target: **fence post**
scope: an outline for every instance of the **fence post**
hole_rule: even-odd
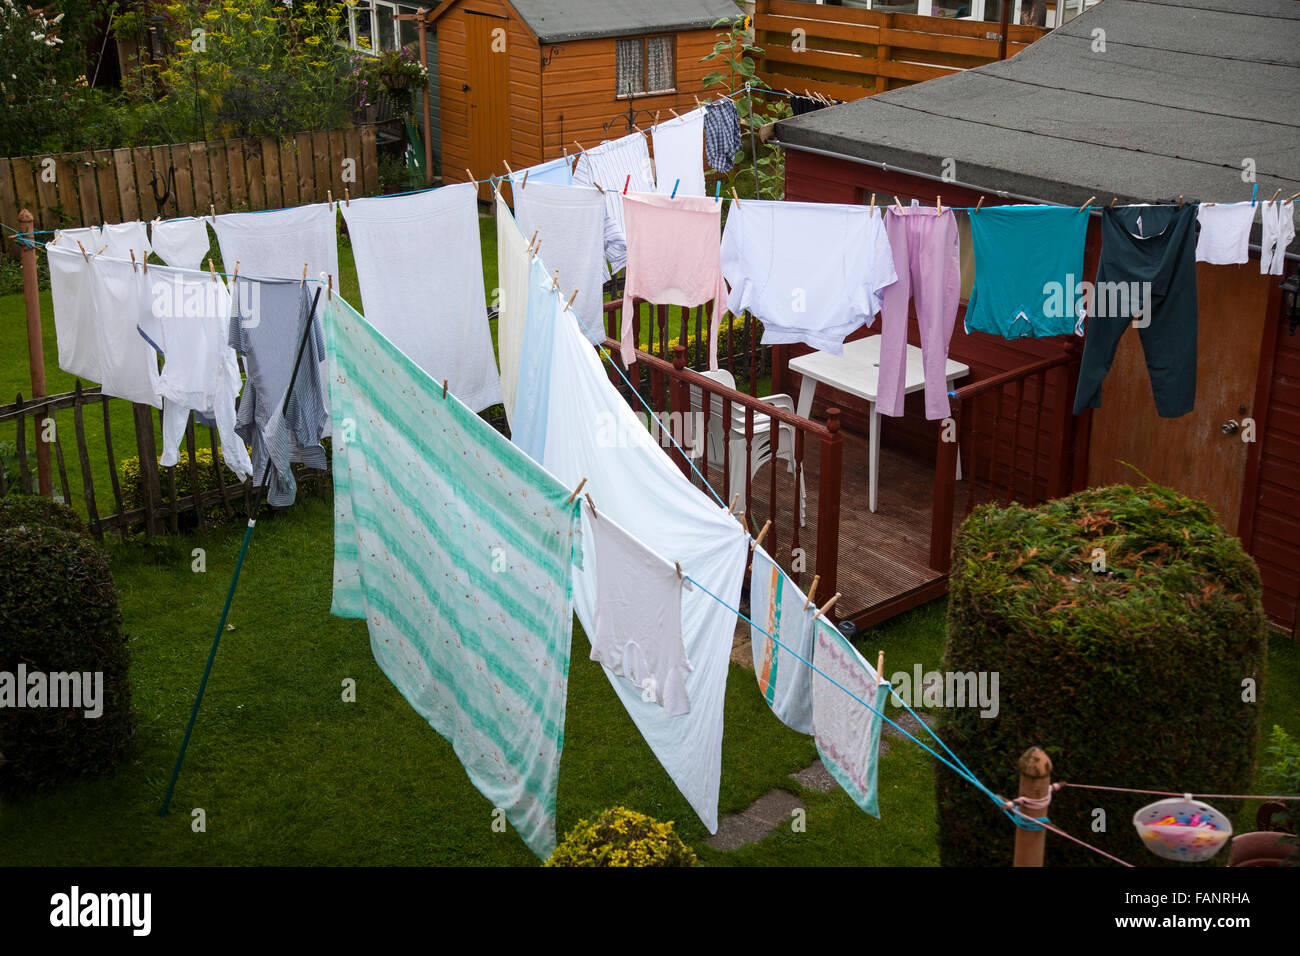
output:
[[[821,577],[824,594],[835,594],[837,587],[838,544],[840,516],[841,476],[843,447],[840,432],[840,408],[832,407],[827,410],[827,427],[831,436],[821,442],[819,470],[816,573]],[[833,610],[828,616],[837,617]]]
[[[691,414],[691,408],[688,385],[680,375],[686,366],[686,346],[679,344],[674,347],[673,367],[679,374],[672,377],[670,384],[672,411],[680,422],[678,440],[681,447],[673,446],[672,456],[687,479],[692,480],[687,453],[695,439]]]
[[[30,210],[24,209],[18,215],[19,242],[22,246],[21,259],[26,317],[32,399],[38,401],[46,396],[46,387],[36,251],[34,240],[34,218]],[[36,419],[37,434],[36,449],[39,494],[52,499],[53,491],[49,444],[40,439],[42,422]]]
[[[1028,749],[1019,759],[1018,766],[1020,775],[1019,796],[1035,802],[1045,801],[1050,796],[1052,761],[1041,748],[1035,746]],[[1044,863],[1045,840],[1047,831],[1043,829],[1029,830],[1017,827],[1014,848],[1014,867],[1042,867]],[[1031,817],[1046,816],[1045,812],[1021,805],[1022,812]]]
[[[423,83],[422,106],[424,129],[423,143],[424,151],[426,185],[432,182],[431,112],[430,107],[429,78]],[[428,25],[425,19],[426,11],[422,5],[417,12],[419,18],[416,22],[418,29],[420,63],[424,69],[428,71],[427,48],[427,33]]]
[[[946,422],[940,422],[932,507],[930,567],[941,573],[949,573],[951,566],[953,511],[958,450],[958,440],[960,429],[957,417],[961,411],[954,402],[953,415],[952,441],[945,440]]]
[[[152,410],[150,406],[134,402],[132,408],[136,433],[141,489],[145,512],[146,534],[162,534],[164,529],[159,513],[161,509],[161,494]]]

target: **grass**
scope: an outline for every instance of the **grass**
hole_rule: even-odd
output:
[[[281,514],[259,521],[169,817],[157,816],[230,580],[244,527],[240,524],[151,543],[108,544],[130,646],[137,736],[130,760],[110,777],[80,781],[0,808],[0,865],[531,865],[537,861],[514,835],[492,832],[490,804],[471,786],[449,744],[416,715],[372,660],[365,624],[329,616],[333,522],[329,500],[307,498]],[[773,787],[797,793],[808,807],[805,833],[781,826],[759,843],[728,853],[707,848],[705,830],[644,743],[598,665],[588,659],[588,642],[575,621],[564,751],[559,778],[558,821],[561,834],[581,818],[618,803],[670,821],[706,865],[936,865],[934,759],[910,742],[890,737],[879,771],[881,820],[865,816],[838,787],[823,795],[789,778],[817,756],[811,740],[784,727],[761,702],[752,672],[731,664],[726,699],[720,813],[741,811]],[[888,671],[938,668],[944,643],[946,602],[939,600],[861,634],[855,643],[870,660],[883,648]],[[1275,723],[1300,736],[1300,647],[1275,636],[1261,708],[1264,734]],[[0,395],[27,389],[22,296],[0,297]],[[49,392],[69,389],[72,379],[58,371],[48,293],[43,300]],[[350,248],[340,245],[340,292],[360,305]],[[496,288],[494,223],[481,219],[487,289]],[[356,681],[356,703],[342,702],[343,681]],[[194,809],[206,812],[206,833],[192,830]],[[195,548],[205,552],[206,572],[192,571]],[[1135,841],[1128,859],[1141,864],[1144,854]],[[1013,840],[1010,826],[990,839]],[[1237,821],[1253,824],[1253,805]],[[131,435],[128,413],[120,434]]]

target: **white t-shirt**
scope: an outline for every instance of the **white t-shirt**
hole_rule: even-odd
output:
[[[678,577],[675,566],[648,549],[606,515],[593,515],[588,511],[589,525],[594,541],[597,589],[591,659],[601,662],[615,674],[628,679],[643,692],[643,698],[661,705],[669,718],[690,712],[685,683],[691,668],[684,649],[681,622],[681,598],[684,580]]]
[[[1213,264],[1238,264],[1247,262],[1249,258],[1249,237],[1255,214],[1255,207],[1248,202],[1226,204],[1200,205],[1198,211],[1199,232],[1196,247],[1196,260]]]
[[[722,242],[722,269],[730,289],[728,307],[734,316],[747,309],[764,323],[763,345],[802,342],[835,355],[843,354],[843,340],[857,328],[870,324],[881,307],[883,289],[897,280],[890,246],[881,215],[871,215],[867,206],[746,200],[735,203],[729,212]]]

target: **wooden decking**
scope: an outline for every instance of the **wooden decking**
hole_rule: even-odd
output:
[[[842,594],[833,616],[851,619],[860,626],[870,626],[946,592],[946,575],[929,567],[932,495],[934,478],[934,463],[881,445],[877,512],[868,511],[868,444],[865,436],[843,431],[843,458],[837,588]],[[795,506],[794,483],[783,460],[776,463],[776,520],[763,545],[806,592],[822,559],[815,553],[818,512],[818,448],[812,440],[805,451],[806,521],[794,541]],[[756,533],[771,515],[771,467],[765,463],[751,479],[750,524]],[[720,496],[723,492],[721,468],[711,467],[708,478]],[[958,482],[958,500],[965,500],[965,482]],[[831,597],[819,586],[818,604]],[[806,549],[802,564],[793,548]],[[957,508],[954,524],[959,524],[962,508]]]

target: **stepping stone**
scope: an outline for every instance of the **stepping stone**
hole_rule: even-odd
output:
[[[805,786],[826,794],[836,788],[837,784],[833,777],[818,758],[809,767],[788,776]]]
[[[896,724],[917,739],[927,743],[933,741],[931,735],[922,729],[916,717],[901,708],[895,708],[891,706],[885,710],[885,714]],[[901,739],[906,739],[902,733],[889,723],[884,723],[883,728],[883,735]],[[917,715],[926,727],[933,728],[937,722],[936,716],[918,711]]]
[[[734,850],[760,841],[777,827],[790,822],[792,810],[806,808],[802,801],[789,792],[778,789],[764,795],[742,813],[726,815],[719,823],[718,832],[706,841],[711,848],[718,850]]]

